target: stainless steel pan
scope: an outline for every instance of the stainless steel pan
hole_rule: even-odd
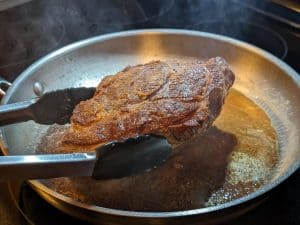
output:
[[[279,136],[280,160],[278,167],[269,183],[249,195],[230,202],[212,207],[174,212],[135,212],[118,210],[83,204],[61,195],[49,189],[38,181],[28,181],[34,189],[51,204],[67,213],[94,223],[115,224],[189,224],[202,222],[211,223],[221,220],[235,212],[235,207],[245,210],[257,203],[255,200],[264,198],[265,194],[290,176],[300,166],[300,79],[298,74],[282,61],[262,50],[242,42],[222,36],[199,32],[183,30],[159,29],[161,30],[142,30],[117,33],[91,38],[62,48],[46,56],[32,65],[17,78],[8,90],[2,101],[3,104],[25,100],[34,97],[36,92],[47,91],[62,88],[82,86],[95,86],[106,74],[113,74],[127,66],[147,62],[154,59],[164,59],[176,56],[190,56],[204,58],[219,56],[224,57],[232,67],[237,77],[234,88],[238,90],[264,107],[267,111],[272,112],[273,123],[280,124]],[[7,126],[1,129],[3,144],[4,154],[32,154],[41,133],[45,131],[48,127],[30,122]]]

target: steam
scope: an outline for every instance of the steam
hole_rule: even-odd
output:
[[[158,0],[150,2],[154,5],[150,8],[151,4],[147,1],[137,0],[131,0],[127,1],[119,0],[91,0],[87,1],[81,0],[67,0],[61,1],[57,0],[45,1],[39,1],[35,0],[10,8],[0,12],[0,47],[1,51],[0,58],[0,75],[12,80],[23,70],[35,60],[60,47],[75,41],[97,35],[124,30],[138,28],[138,24],[143,23],[151,18],[158,16],[171,6],[173,1],[165,1],[166,3],[160,4]],[[20,3],[20,1],[11,1]],[[144,10],[148,7],[150,10]]]
[[[93,36],[130,29],[149,28],[184,28],[205,31],[227,35],[236,38],[245,34],[252,37],[257,36],[257,27],[251,26],[247,26],[238,22],[242,20],[252,23],[254,16],[253,11],[243,8],[238,0],[233,2],[218,0],[150,0],[87,0],[63,0],[65,1],[55,0],[48,1],[40,0],[10,0],[11,7],[16,3],[25,3],[0,12],[0,75],[10,80],[12,80],[22,71],[34,61],[52,51],[70,43]],[[277,36],[268,50],[282,46],[279,53],[275,52],[275,55],[281,56],[285,46],[284,40]],[[266,40],[270,40],[274,34],[269,34]],[[3,0],[0,0],[0,6],[4,7]]]
[[[253,10],[254,7],[259,7],[263,9],[267,7],[266,3],[263,1],[259,3],[259,5],[252,2],[243,2],[236,0],[227,1],[217,0],[206,1],[192,0],[188,0],[184,1],[180,1],[180,3],[175,5],[170,12],[157,19],[157,25],[163,27],[168,27],[183,28],[208,32],[227,36],[244,41],[264,49],[270,52],[280,58],[285,59],[287,52],[287,44],[283,37],[275,30],[273,30],[267,25],[268,21],[257,14],[257,10]]]

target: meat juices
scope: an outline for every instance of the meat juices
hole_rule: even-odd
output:
[[[93,151],[96,147],[113,140],[121,140],[141,134],[152,133],[164,135],[172,145],[176,145],[205,132],[219,114],[225,98],[229,89],[233,84],[235,76],[224,59],[219,56],[205,61],[194,58],[184,60],[154,61],[141,65],[128,67],[114,75],[105,77],[98,86],[95,94],[92,98],[77,105],[71,119],[71,127],[65,134],[62,141],[63,151],[68,152],[85,149]]]
[[[109,208],[139,211],[177,211],[217,205],[245,196],[253,192],[274,178],[274,173],[277,169],[279,154],[276,131],[272,126],[272,122],[266,113],[255,103],[235,89],[231,89],[220,114],[212,126],[202,135],[181,145],[174,150],[172,158],[161,166],[153,170],[133,176],[120,179],[106,180],[95,180],[89,177],[71,178],[56,178],[43,181],[46,186],[57,192],[80,202]],[[55,145],[67,128],[57,125],[53,125],[42,139],[39,148],[39,153],[58,153]]]
[[[94,98],[83,103],[76,109],[73,119],[71,128],[56,125],[50,128],[48,134],[43,137],[39,146],[38,153],[56,153],[70,151],[81,151],[85,149],[91,150],[96,146],[101,143],[102,139],[90,140],[92,144],[84,137],[76,142],[76,136],[85,131],[92,132],[98,122],[105,127],[118,121],[125,123],[127,118],[133,123],[127,125],[131,133],[144,131],[148,129],[163,132],[174,143],[183,142],[189,139],[194,135],[195,139],[187,141],[175,149],[172,158],[163,165],[153,170],[134,176],[111,180],[94,180],[88,177],[68,178],[58,178],[41,181],[49,188],[61,194],[83,203],[116,209],[140,211],[174,211],[213,206],[227,202],[249,194],[258,189],[270,179],[276,166],[278,157],[276,133],[264,111],[248,98],[235,90],[231,90],[222,111],[218,117],[220,109],[229,88],[233,84],[234,77],[224,60],[220,58],[214,58],[207,61],[202,61],[195,59],[181,61],[155,62],[128,68],[114,76],[104,79],[99,86]],[[165,113],[167,104],[178,102],[178,107],[174,111],[178,114],[172,115],[172,111]],[[109,140],[110,136],[115,131],[109,129],[103,136]],[[207,128],[218,115],[216,122],[213,127]],[[183,132],[174,132],[174,126],[181,128]],[[143,110],[140,114],[132,109]],[[200,113],[208,117],[197,117]],[[153,120],[144,123],[145,118]],[[115,138],[122,138],[117,132]],[[128,104],[128,111],[124,110],[126,104]],[[106,110],[105,120],[101,121]],[[118,130],[114,130],[119,132],[123,130],[115,126]],[[154,104],[152,108],[147,108],[150,104]],[[109,118],[108,113],[115,113]],[[194,124],[186,121],[197,121]],[[167,103],[162,106],[161,101]],[[196,126],[187,126],[191,124]]]

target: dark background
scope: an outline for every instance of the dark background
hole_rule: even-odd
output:
[[[124,0],[35,0],[10,8],[4,7],[4,3],[0,1],[0,75],[11,82],[30,64],[41,57],[67,44],[93,36],[130,29],[155,28],[174,28],[200,30],[226,35],[251,43],[270,52],[285,61],[297,71],[300,72],[300,15],[296,8],[292,9],[287,2],[294,2],[297,6],[297,1],[284,1],[284,7],[271,1],[210,0]],[[236,219],[225,223],[235,225],[300,225],[300,169],[273,192],[267,201],[252,211]],[[65,224],[69,223],[78,224],[84,224],[59,212],[37,196],[27,185],[22,193],[26,203],[26,212],[36,224]],[[27,224],[11,200],[5,183],[0,183],[0,224]]]

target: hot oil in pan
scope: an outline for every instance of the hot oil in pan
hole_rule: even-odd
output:
[[[96,181],[89,178],[60,178],[43,181],[49,187],[60,193],[82,202],[111,208],[142,211],[170,211],[196,208],[210,206],[230,201],[248,194],[257,189],[271,178],[278,159],[277,143],[276,134],[270,120],[261,108],[243,95],[232,89],[227,98],[221,114],[215,122],[214,127],[210,128],[205,136],[200,137],[176,150],[172,158],[163,166],[150,172],[127,178],[107,181]],[[52,145],[57,143],[57,139],[62,136],[63,128],[50,128],[49,134],[43,138],[41,145],[48,153]]]
[[[215,122],[215,125],[225,132],[229,132],[235,135],[238,141],[234,149],[230,155],[226,173],[226,178],[224,183],[220,189],[214,191],[204,206],[209,206],[227,202],[228,201],[241,197],[250,193],[257,189],[271,179],[274,171],[277,164],[279,155],[277,143],[277,135],[275,129],[273,128],[270,120],[264,111],[252,101],[237,91],[233,89],[229,94],[220,116]]]

